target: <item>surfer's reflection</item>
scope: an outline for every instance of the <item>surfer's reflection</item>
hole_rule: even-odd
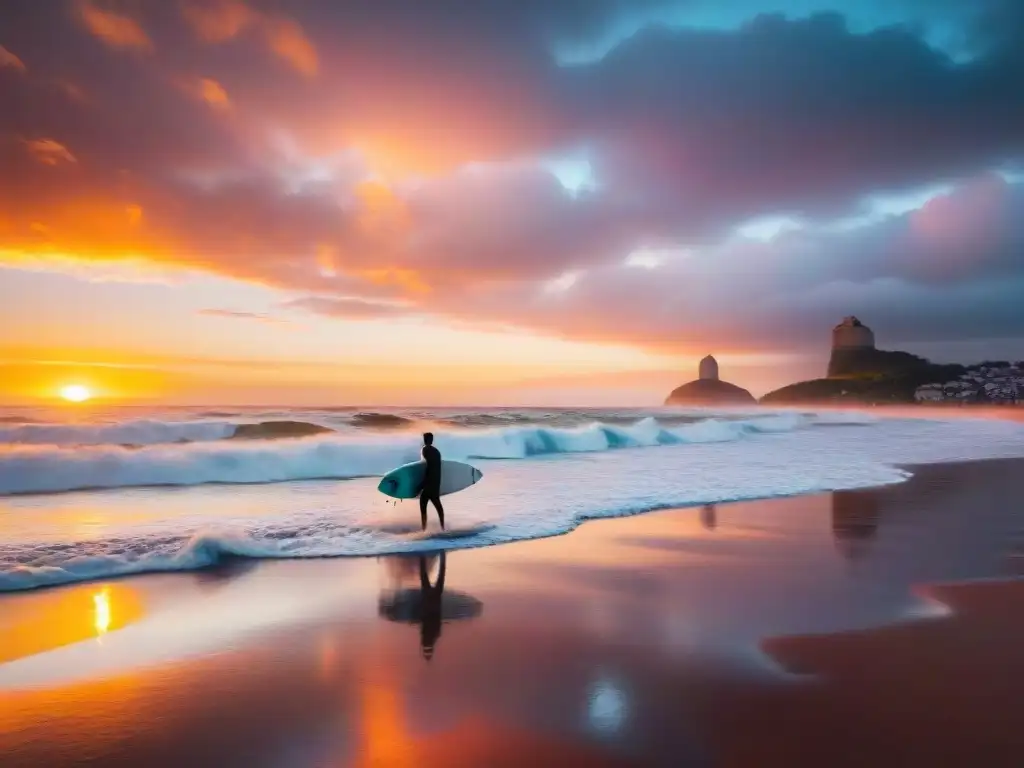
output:
[[[707,504],[702,507],[700,515],[700,519],[703,526],[706,530],[714,530],[717,526],[717,512],[715,504]]]
[[[845,557],[852,560],[861,558],[865,555],[877,533],[880,513],[879,497],[877,491],[869,490],[855,491],[834,491],[831,496],[832,516],[832,527],[837,549]]]
[[[442,551],[432,555],[416,557],[419,589],[401,588],[391,588],[384,591],[379,600],[379,615],[390,621],[420,625],[421,650],[425,659],[429,661],[433,657],[442,629],[443,623],[463,619],[470,619],[479,615],[482,608],[480,601],[466,594],[451,591],[445,596],[446,554]],[[411,557],[398,557],[388,561],[394,580],[401,582],[411,576]],[[432,584],[430,573],[435,560],[438,564],[437,575]]]
[[[424,657],[428,660],[433,656],[435,645],[440,636],[441,630],[441,599],[443,595],[446,566],[446,558],[443,551],[440,556],[440,561],[436,583],[431,586],[426,560],[423,556],[419,558],[419,573],[421,592],[421,646]]]

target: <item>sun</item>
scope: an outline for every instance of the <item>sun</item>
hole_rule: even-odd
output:
[[[85,386],[78,384],[73,384],[62,387],[60,391],[60,396],[66,401],[78,403],[89,400],[92,396],[91,391]]]

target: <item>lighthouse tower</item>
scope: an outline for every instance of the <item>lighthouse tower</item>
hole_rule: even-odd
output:
[[[701,360],[699,364],[699,380],[719,380],[719,366],[714,356],[708,355]]]

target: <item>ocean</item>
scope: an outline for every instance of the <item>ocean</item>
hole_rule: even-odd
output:
[[[587,519],[625,516],[666,508],[900,483],[909,476],[905,465],[992,458],[1024,457],[1024,423],[982,418],[895,418],[865,412],[672,409],[141,408],[0,409],[0,591],[14,591],[128,574],[200,569],[231,559],[365,556],[492,545],[567,533]],[[477,486],[444,498],[447,523],[465,535],[441,539],[421,536],[416,501],[394,503],[376,491],[377,478],[396,466],[418,458],[422,431],[431,430],[445,458],[471,462],[485,473]]]

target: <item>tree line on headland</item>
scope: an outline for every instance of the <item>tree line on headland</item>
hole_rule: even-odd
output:
[[[811,403],[838,403],[878,405],[923,402],[917,393],[923,386],[936,385],[936,391],[941,392],[941,386],[967,378],[982,379],[972,375],[980,372],[1013,369],[1020,370],[1022,388],[1018,396],[1015,388],[1013,397],[994,396],[983,385],[962,390],[962,395],[944,400],[940,397],[929,403],[952,402],[959,404],[981,403],[986,404],[1000,403],[1013,404],[1024,398],[1024,360],[1015,364],[1008,361],[988,361],[967,366],[958,364],[937,364],[905,352],[867,349],[850,351],[839,356],[838,366],[835,353],[827,377],[791,384],[760,397],[760,403],[767,405]]]

